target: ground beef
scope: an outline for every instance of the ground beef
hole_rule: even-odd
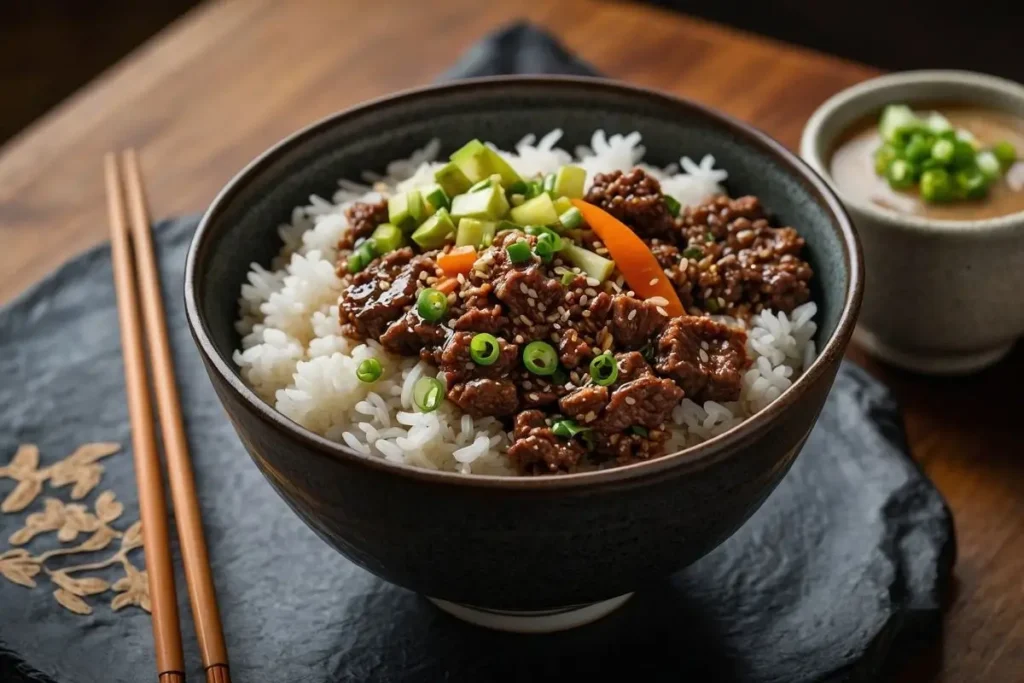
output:
[[[564,397],[559,402],[559,407],[562,413],[572,418],[582,425],[594,422],[602,412],[609,400],[609,391],[607,387],[595,385],[586,385],[575,390]]]
[[[743,374],[749,363],[745,350],[746,334],[705,317],[686,316],[672,319],[658,338],[654,367],[659,375],[672,377],[685,392],[686,396],[698,403],[709,400],[720,401],[733,401],[739,398]]]
[[[561,335],[558,345],[559,356],[561,364],[570,370],[586,364],[591,360],[591,347],[581,336],[577,330],[573,329],[568,329]]]
[[[497,337],[499,349],[498,359],[492,365],[479,365],[473,361],[470,349],[471,341],[476,333],[459,331],[453,334],[441,353],[439,367],[445,374],[446,381],[449,386],[475,378],[507,378],[518,365],[519,346]]]
[[[617,295],[613,299],[610,323],[610,329],[617,346],[629,349],[638,349],[647,344],[650,338],[660,332],[669,319],[660,313],[657,306],[646,301],[623,295]]]
[[[508,269],[494,284],[494,295],[508,308],[510,320],[518,328],[520,324],[528,328],[536,326],[546,329],[548,325],[548,318],[563,299],[565,290],[558,280],[546,276],[540,265],[531,265],[524,269]],[[530,337],[546,336],[546,332],[529,332]]]
[[[563,439],[556,436],[546,422],[544,414],[538,410],[526,410],[515,418],[514,434],[515,440],[508,450],[508,457],[522,474],[547,474],[572,472],[585,453],[584,449],[574,440]]]
[[[379,340],[382,346],[391,353],[408,356],[420,355],[423,360],[433,361],[437,362],[438,352],[446,343],[452,333],[447,327],[423,320],[416,311],[410,310],[403,317],[391,324],[381,336]]]
[[[498,305],[486,308],[470,308],[457,319],[453,328],[458,331],[469,331],[477,333],[488,333],[494,335],[507,327],[509,321],[502,313],[502,308]]]
[[[521,408],[525,409],[552,406],[557,403],[560,397],[566,394],[568,390],[561,384],[554,383],[550,377],[542,377],[533,374],[522,368],[513,378],[516,384],[520,389],[520,398]]]
[[[388,208],[387,201],[383,199],[376,203],[356,202],[346,209],[345,213],[350,229],[344,233],[338,244],[338,250],[347,250],[352,248],[357,241],[370,236],[378,225],[388,222]]]
[[[474,417],[495,416],[501,417],[514,414],[518,407],[518,399],[515,385],[510,380],[499,380],[482,378],[450,386],[447,396],[466,413]]]
[[[412,250],[407,247],[389,253],[378,259],[352,277],[339,302],[339,316],[345,335],[357,339],[379,339],[392,322],[402,316],[415,301],[420,282],[420,272],[434,275],[436,268],[434,261],[427,255],[413,256]]]
[[[695,207],[688,207],[676,221],[682,248],[675,263],[669,250],[661,249],[659,259],[680,295],[686,308],[744,317],[768,307],[787,312],[810,299],[809,282],[814,273],[808,263],[800,258],[805,241],[790,227],[772,228],[757,198],[748,196],[735,199],[717,197]]]
[[[659,181],[637,167],[627,172],[618,171],[596,175],[586,197],[586,201],[599,206],[634,229],[637,234],[646,238],[659,237],[671,234],[675,231],[672,219],[666,208]]]
[[[647,437],[633,433],[618,433],[612,434],[594,433],[595,453],[600,457],[613,459],[618,466],[659,457],[664,454],[664,444],[670,434],[664,430],[650,430]]]
[[[659,378],[652,376],[644,376],[626,383],[612,392],[604,412],[594,426],[597,431],[607,433],[620,432],[632,426],[642,426],[648,428],[657,428],[663,426],[669,419],[673,409],[683,398],[684,392],[672,380]]]
[[[641,377],[653,375],[652,369],[641,353],[632,350],[631,352],[619,353],[614,356],[616,360],[619,372],[615,386],[620,386]]]

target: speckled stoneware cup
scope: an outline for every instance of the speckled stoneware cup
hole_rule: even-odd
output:
[[[1024,305],[1019,302],[1024,288],[1024,213],[977,221],[949,221],[906,215],[845,195],[832,181],[828,171],[831,152],[844,132],[866,116],[877,115],[889,103],[960,103],[1005,111],[1024,119],[1024,86],[991,76],[960,71],[915,71],[884,76],[858,84],[830,98],[811,116],[802,134],[801,156],[835,188],[855,222],[863,247],[868,285],[854,340],[883,360],[914,371],[936,374],[959,374],[977,370],[1000,360],[1024,332]]]
[[[332,116],[279,143],[247,167],[219,195],[202,221],[188,254],[185,291],[189,324],[219,397],[253,460],[294,511],[331,546],[372,573],[425,595],[458,617],[494,628],[535,632],[568,628],[599,617],[623,603],[631,592],[690,564],[720,544],[754,512],[791,466],[821,409],[853,329],[860,298],[861,261],[856,238],[838,199],[803,163],[765,135],[703,107],[654,92],[596,80],[539,77],[465,81],[399,94]],[[244,385],[231,358],[240,341],[234,328],[240,287],[251,261],[268,264],[281,246],[275,229],[312,193],[330,197],[339,177],[358,178],[362,169],[378,169],[439,136],[446,154],[474,136],[509,148],[524,134],[557,128],[566,131],[561,145],[568,149],[588,141],[593,130],[642,133],[650,162],[663,166],[687,155],[713,154],[730,175],[730,192],[757,194],[783,224],[800,227],[815,274],[814,295],[819,305],[818,360],[774,404],[739,427],[688,451],[623,468],[564,476],[517,477],[471,476],[418,469],[359,454],[303,429],[275,411]]]

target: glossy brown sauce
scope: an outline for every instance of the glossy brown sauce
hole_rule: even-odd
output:
[[[840,139],[833,151],[829,164],[829,172],[842,193],[859,200],[873,203],[897,212],[935,219],[964,221],[994,218],[1024,211],[1024,163],[1019,160],[1007,170],[1006,174],[992,185],[986,198],[938,204],[923,202],[916,190],[894,191],[884,178],[875,173],[873,154],[882,143],[878,130],[878,114],[854,125]],[[1024,119],[1002,112],[967,106],[930,106],[915,108],[921,111],[935,110],[947,117],[955,128],[966,129],[975,136],[983,147],[989,147],[1003,140],[1010,142],[1021,156],[1024,152]]]

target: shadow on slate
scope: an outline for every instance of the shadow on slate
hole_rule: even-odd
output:
[[[574,674],[599,680],[716,681],[743,683],[799,683],[874,680],[891,646],[938,636],[943,595],[949,584],[955,551],[951,516],[939,494],[908,457],[898,410],[886,388],[852,365],[844,364],[819,421],[792,470],[755,516],[721,547],[675,577],[642,588],[622,610],[588,627],[551,636],[518,636],[477,629],[450,618],[413,593],[378,580],[329,549],[290,512],[250,462],[217,403],[186,328],[181,293],[184,256],[197,219],[183,218],[158,225],[157,243],[190,440],[235,680],[259,683],[557,681]],[[7,463],[20,442],[39,443],[46,463],[63,456],[79,443],[95,440],[129,442],[116,314],[108,250],[102,246],[68,263],[0,313],[0,463]],[[0,579],[0,682],[125,683],[149,679],[154,670],[149,616],[135,609],[111,613],[108,595],[90,598],[95,614],[82,618],[59,608],[46,584],[30,590]],[[544,33],[518,25],[485,40],[447,78],[518,70],[593,73]],[[128,450],[104,461],[107,471],[100,489],[113,488],[132,516],[137,508],[132,464]],[[203,679],[179,561],[178,583],[190,680]],[[0,548],[24,515],[0,515]],[[35,552],[54,541],[36,538],[29,547]],[[0,479],[0,496],[8,493],[12,482]]]

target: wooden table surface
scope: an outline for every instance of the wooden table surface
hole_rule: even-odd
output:
[[[873,69],[661,11],[627,4],[572,0],[556,3],[490,3],[477,0],[378,2],[347,0],[240,0],[205,5],[190,13],[0,150],[0,302],[6,301],[68,257],[104,239],[107,230],[100,165],[103,152],[124,145],[142,148],[155,216],[201,211],[228,179],[257,153],[293,130],[334,111],[395,90],[430,82],[483,34],[514,19],[526,17],[558,35],[569,48],[612,77],[697,99],[755,124],[795,150],[806,117],[830,94],[876,74]],[[969,379],[926,379],[884,368],[852,349],[852,357],[890,384],[903,405],[909,441],[915,458],[942,490],[955,513],[959,547],[957,580],[941,640],[894,666],[893,681],[1024,681],[1024,456],[1020,384],[1024,377],[1024,352],[1020,347],[998,366]]]

